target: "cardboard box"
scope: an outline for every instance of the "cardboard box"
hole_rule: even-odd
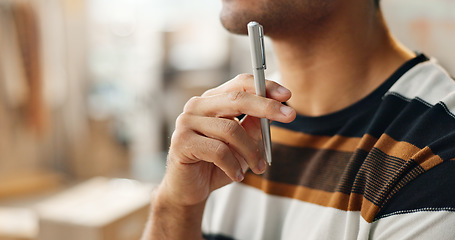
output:
[[[136,240],[140,238],[144,227],[148,217],[150,197],[153,186],[126,179],[109,179],[108,178],[95,178],[83,183],[38,204],[36,208],[39,218],[39,230],[38,239],[41,240],[116,240]]]

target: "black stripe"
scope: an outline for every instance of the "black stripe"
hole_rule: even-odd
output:
[[[411,120],[419,116],[419,114],[428,110],[428,107],[422,104],[418,104],[415,106],[408,107],[410,103],[401,98],[394,95],[387,95],[383,100],[382,104],[378,108],[373,110],[375,113],[374,117],[369,119],[369,125],[366,132],[376,138],[379,138],[382,134],[388,130],[390,134],[394,127],[400,130],[402,126],[413,122]],[[412,116],[404,115],[406,107],[408,109],[408,113]],[[397,126],[397,118],[404,122]]]
[[[455,129],[455,118],[453,115],[443,114],[444,113],[449,113],[446,105],[442,103],[438,103],[440,104],[436,105],[434,110],[435,112],[432,116],[432,120],[434,125],[431,129],[440,133],[444,133],[445,134],[437,139],[433,139],[429,145],[430,149],[432,150],[434,154],[438,155],[446,161],[449,160],[455,156],[455,131],[449,131],[449,129]],[[444,116],[438,118],[437,114],[437,113]],[[422,134],[428,134],[428,130],[431,128],[427,128],[427,131]]]
[[[361,137],[365,131],[359,131],[361,130],[365,130],[371,118],[371,114],[375,112],[376,109],[379,105],[384,95],[399,78],[410,69],[420,63],[429,60],[424,54],[419,54],[419,55],[405,63],[399,68],[379,87],[367,96],[356,103],[344,109],[334,113],[318,117],[311,117],[300,115],[299,114],[292,123],[285,124],[277,122],[272,123],[280,127],[299,132],[303,132],[313,134],[332,136],[339,133],[340,128],[347,125],[347,123],[355,121],[356,123],[355,128],[343,130],[344,136],[353,137]],[[361,119],[353,119],[353,117],[361,116]]]
[[[449,211],[450,209],[455,210],[455,161],[448,161],[434,167],[406,185],[395,195],[393,196],[377,215],[375,220],[392,215],[402,213],[406,213],[416,211]]]
[[[273,143],[272,150],[272,158],[276,160],[273,164],[262,176],[265,179],[277,182],[308,187],[329,192],[334,192],[340,182],[345,169],[354,153],[348,152],[343,152],[330,150],[294,147]]]
[[[402,111],[400,115],[396,117],[393,123],[385,132],[390,136],[396,140],[405,141],[412,143],[418,147],[423,148],[432,142],[442,137],[451,129],[455,129],[455,119],[448,115],[440,105],[435,105],[434,107],[430,108],[420,100],[414,98]]]
[[[228,237],[223,235],[217,234],[203,234],[203,238],[207,240],[234,240],[234,238]]]
[[[381,207],[387,199],[407,183],[411,181],[425,171],[416,162],[411,159],[403,159],[388,155],[377,148],[373,148],[370,152],[358,149],[353,153],[330,150],[292,147],[274,143],[273,148],[273,166],[269,168],[261,177],[270,181],[289,184],[311,188],[328,192],[341,192],[347,194],[355,193],[364,195],[366,199]]]
[[[403,141],[411,143],[419,148],[423,148],[427,146],[431,148],[434,154],[439,155],[442,159],[447,160],[455,156],[455,147],[452,146],[455,141],[455,118],[447,112],[445,104],[439,103],[430,108],[423,100],[416,98],[407,103],[400,97],[396,95],[388,95],[385,99],[373,121],[370,128],[367,132],[378,139],[384,132],[397,141]]]
[[[420,173],[424,170],[414,161],[412,159],[406,160],[387,155],[379,149],[373,148],[369,153],[362,163],[352,183],[351,188],[351,192],[361,194],[371,202],[379,206],[383,205],[384,201],[385,201],[405,184],[417,176],[413,173]],[[351,177],[350,175],[346,175],[346,177]],[[359,159],[356,161],[360,161],[363,159]],[[345,188],[350,186],[346,185]]]

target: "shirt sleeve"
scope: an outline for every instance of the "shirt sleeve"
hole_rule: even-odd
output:
[[[385,239],[455,239],[455,161],[451,160],[442,163],[434,167],[411,182],[406,186],[391,199],[378,214],[375,220],[372,224],[370,235],[370,239],[378,240]]]

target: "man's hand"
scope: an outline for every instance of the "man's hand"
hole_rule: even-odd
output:
[[[166,174],[156,194],[154,203],[152,221],[152,234],[164,230],[172,235],[154,235],[172,239],[172,236],[176,237],[178,232],[182,231],[186,239],[190,239],[188,231],[198,231],[192,236],[200,238],[200,224],[205,201],[212,191],[233,181],[242,181],[246,170],[250,167],[254,173],[261,174],[266,170],[266,163],[263,154],[259,118],[266,118],[274,121],[285,122],[292,122],[297,114],[293,109],[280,103],[288,100],[291,96],[290,91],[276,83],[271,81],[266,81],[267,98],[260,97],[255,95],[253,75],[242,74],[218,87],[207,91],[202,96],[191,98],[186,104],[183,112],[176,121],[176,128],[173,134],[170,147]],[[248,115],[241,122],[235,117],[242,114]],[[181,221],[195,226],[184,226],[186,223],[175,223]],[[165,221],[175,221],[172,223],[165,223]],[[172,220],[167,217],[175,216]]]

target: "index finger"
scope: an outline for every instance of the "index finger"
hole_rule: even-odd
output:
[[[195,115],[217,117],[230,118],[244,114],[260,118],[266,118],[270,120],[288,123],[295,119],[296,113],[294,109],[279,102],[273,99],[266,98],[240,91],[235,91],[231,92],[226,92],[211,96],[199,97],[193,97],[184,105],[184,112]]]
[[[211,96],[216,95],[222,93],[237,91],[241,91],[246,92],[251,94],[255,94],[254,77],[250,74],[239,74],[233,79],[215,88],[209,90],[205,92],[202,96]],[[291,96],[291,92],[286,88],[279,84],[275,82],[270,80],[266,80],[266,86],[267,98],[269,98],[282,102],[289,100]]]

